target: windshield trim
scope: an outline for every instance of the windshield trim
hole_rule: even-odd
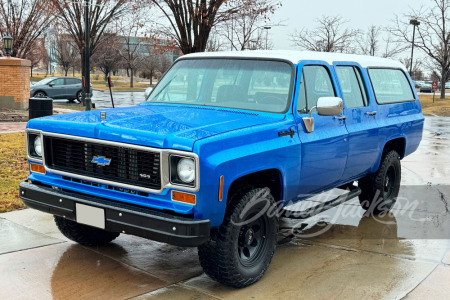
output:
[[[291,61],[284,59],[267,57],[269,58],[240,57],[228,56],[206,57],[199,57],[191,58],[189,56],[185,57],[181,57],[175,61],[171,67],[169,68],[161,79],[165,77],[165,76],[175,65],[181,61],[188,60],[216,60],[220,59],[233,60],[243,60],[266,61],[270,61],[281,62],[285,63],[289,65],[291,69],[291,79],[288,96],[287,103],[285,110],[278,112],[269,111],[261,110],[256,110],[240,108],[221,106],[190,104],[183,103],[171,102],[171,104],[175,104],[206,107],[235,109],[246,111],[252,111],[268,113],[277,114],[286,114],[290,109],[292,101],[293,93],[293,89],[295,82],[295,66]],[[147,101],[153,92],[163,80],[159,80],[155,86],[152,91],[146,99],[144,103],[149,104],[154,103],[158,103],[169,104],[166,102],[149,102]]]

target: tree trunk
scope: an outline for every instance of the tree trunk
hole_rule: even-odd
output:
[[[448,74],[448,70],[446,68],[442,68],[441,77],[441,82],[440,95],[440,99],[443,100],[445,99],[445,94],[446,90],[445,89],[445,85]]]
[[[72,69],[73,77],[75,77],[75,68],[73,65]]]
[[[127,76],[128,77],[130,77],[129,70],[130,69],[126,68]]]
[[[131,70],[130,74],[131,72],[130,84],[130,88],[133,88],[134,86],[134,73],[133,69],[129,69]]]
[[[150,73],[150,85],[153,85],[153,70],[151,70]]]
[[[69,76],[68,75],[69,68],[65,69],[65,77]]]
[[[30,77],[33,77],[33,66],[31,66],[31,73]]]
[[[82,51],[81,56],[81,73],[82,79],[85,74],[85,58],[84,51]],[[84,106],[86,105],[85,101],[85,97],[82,97],[82,105]],[[83,90],[83,95],[84,93],[84,88]],[[85,82],[84,80],[83,83]]]

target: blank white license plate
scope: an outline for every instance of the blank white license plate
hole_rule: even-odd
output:
[[[79,223],[99,228],[104,229],[105,229],[105,216],[104,209],[89,206],[77,203],[76,204],[76,219],[77,223]]]

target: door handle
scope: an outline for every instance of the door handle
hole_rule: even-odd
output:
[[[342,120],[340,121],[346,120],[346,116],[335,116],[334,118],[338,120]]]
[[[378,113],[375,111],[371,112],[366,112],[366,115],[373,116],[374,116]]]

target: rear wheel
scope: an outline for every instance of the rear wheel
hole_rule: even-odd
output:
[[[387,213],[391,210],[395,203],[399,194],[401,177],[401,166],[399,154],[395,151],[390,151],[383,157],[377,172],[364,178],[359,181],[359,186],[362,192],[359,196],[361,207],[366,210],[369,215],[382,215]]]
[[[35,93],[34,96],[36,98],[46,98],[47,96],[47,94],[46,93],[42,91],[39,91]]]
[[[77,94],[77,100],[81,103],[82,102],[82,98],[83,94],[82,91],[79,91]]]
[[[206,274],[221,283],[230,286],[241,288],[257,282],[264,274],[270,263],[277,245],[278,223],[278,218],[274,212],[275,200],[268,189],[255,188],[245,193],[236,195],[229,205],[223,223],[213,235],[213,239],[198,248],[200,262]]]
[[[58,228],[63,235],[72,240],[82,245],[87,246],[101,246],[107,244],[116,238],[120,235],[120,233],[112,232],[78,223],[58,216],[54,216],[55,222]]]

